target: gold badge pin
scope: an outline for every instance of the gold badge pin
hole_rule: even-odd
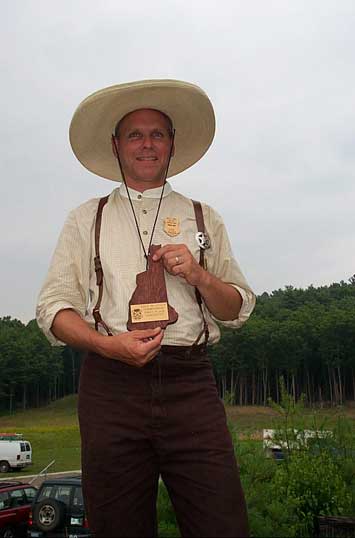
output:
[[[180,223],[178,218],[176,217],[168,217],[164,219],[164,229],[165,233],[171,237],[174,237],[180,234]]]

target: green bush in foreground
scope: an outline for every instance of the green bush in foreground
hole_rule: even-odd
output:
[[[341,475],[339,467],[328,452],[323,451],[316,455],[307,450],[292,454],[290,460],[279,466],[273,478],[274,495],[280,499],[284,499],[286,505],[293,504],[297,518],[297,522],[295,526],[296,536],[303,537],[311,536],[314,530],[315,518],[320,515],[341,515],[349,512],[351,505],[351,496],[348,492],[344,479]]]
[[[353,422],[339,416],[336,426],[331,428],[313,412],[311,429],[305,427],[304,412],[304,396],[298,402],[286,391],[284,383],[281,379],[280,383],[281,403],[268,402],[280,414],[274,424],[275,434],[275,442],[281,446],[285,457],[284,461],[277,463],[273,459],[267,458],[260,442],[250,441],[238,441],[237,435],[232,431],[236,455],[240,466],[240,472],[248,509],[251,533],[253,537],[281,536],[298,538],[313,536],[317,517],[323,515],[333,516],[342,515],[352,516],[355,512],[355,431]]]
[[[274,459],[266,457],[261,443],[254,441],[238,441],[237,436],[233,434],[235,451],[240,470],[241,479],[246,499],[251,536],[256,537],[276,537],[281,536],[287,538],[296,537],[297,519],[296,506],[293,499],[286,499],[275,491],[274,478],[278,468]]]
[[[278,405],[271,401],[268,403],[278,412],[279,417],[275,422],[275,441],[281,446],[285,456],[285,461],[279,464],[272,479],[273,499],[281,499],[287,511],[289,506],[293,506],[293,513],[296,517],[296,522],[293,526],[296,537],[305,537],[312,536],[315,530],[317,517],[324,515],[333,516],[346,515],[351,516],[355,510],[355,466],[354,462],[355,446],[355,436],[354,423],[346,418],[339,416],[335,427],[331,428],[325,419],[319,417],[315,410],[312,416],[311,428],[306,428],[304,418],[304,395],[297,403],[286,390],[284,382],[280,379],[281,403]]]

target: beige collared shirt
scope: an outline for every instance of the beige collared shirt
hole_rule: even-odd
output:
[[[52,259],[47,277],[40,293],[36,314],[39,326],[53,345],[63,344],[50,332],[53,320],[58,311],[69,308],[74,310],[94,328],[92,312],[98,296],[94,266],[94,225],[99,199],[92,199],[70,212],[62,231]],[[136,285],[136,274],[146,270],[145,255],[141,246],[125,186],[123,184],[111,193],[103,212],[100,241],[100,254],[104,275],[104,283],[101,316],[114,334],[125,333],[128,315],[128,304]],[[232,327],[239,327],[248,319],[255,305],[255,297],[232,254],[225,227],[220,216],[206,204],[202,204],[206,231],[211,239],[211,248],[205,251],[207,269],[223,281],[236,287],[242,295],[243,303],[238,318],[222,324]],[[197,231],[193,206],[191,200],[173,191],[167,182],[153,238],[152,244],[185,243],[198,261],[199,249],[195,236]],[[182,278],[165,273],[168,301],[180,315],[178,321],[165,330],[163,345],[192,345],[202,328],[202,318],[195,296],[195,289]],[[144,246],[147,251],[162,188],[139,192],[129,189]],[[205,308],[210,334],[209,344],[217,342],[221,334],[214,318]],[[165,218],[178,218],[179,234],[171,238],[164,230]]]

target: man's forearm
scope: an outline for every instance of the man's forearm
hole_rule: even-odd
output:
[[[90,327],[74,310],[69,309],[65,309],[58,312],[55,317],[52,324],[51,329],[56,338],[69,345],[79,349],[99,353],[101,348],[100,344],[105,337]]]
[[[215,318],[225,321],[235,319],[238,317],[243,301],[239,291],[229,284],[222,281],[204,269],[201,278],[201,282],[197,287],[201,294],[208,309]]]

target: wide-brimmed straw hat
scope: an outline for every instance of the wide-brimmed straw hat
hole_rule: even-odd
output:
[[[122,180],[117,161],[113,154],[111,144],[111,136],[114,132],[117,122],[130,112],[140,109],[156,109],[169,116],[176,131],[175,136],[175,153],[170,163],[168,177],[174,176],[196,163],[205,153],[211,144],[215,133],[215,118],[212,104],[204,91],[194,84],[175,80],[144,80],[108,87],[94,93],[81,102],[74,114],[70,127],[70,142],[74,153],[78,159],[88,170],[102,177],[117,181]]]

